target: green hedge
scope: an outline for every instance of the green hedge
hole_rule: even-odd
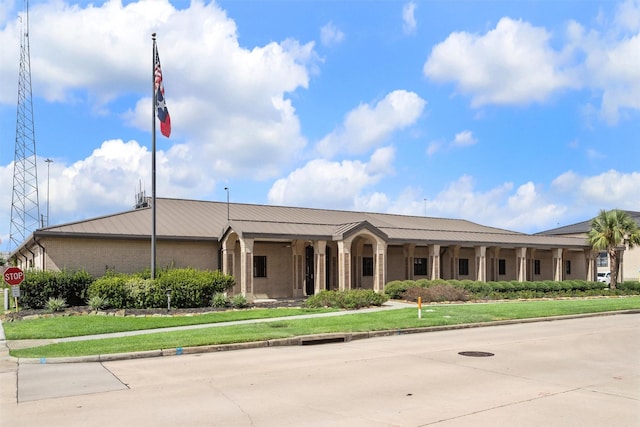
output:
[[[204,271],[188,268],[186,269],[174,269],[161,271],[155,280],[147,278],[143,275],[135,275],[113,274],[102,277],[91,284],[88,294],[89,298],[97,296],[107,299],[107,306],[114,308],[158,308],[167,306],[167,291],[171,296],[171,306],[177,308],[207,307],[211,305],[214,294],[228,291],[235,283],[233,277],[217,271]]]
[[[393,281],[386,284],[384,292],[391,299],[406,299],[409,293],[412,297],[421,294],[420,292],[407,292],[411,289],[430,288],[439,285],[449,285],[466,291],[470,299],[509,299],[555,297],[614,295],[635,295],[640,294],[640,282],[630,281],[618,284],[617,289],[611,290],[603,283],[589,281],[571,280],[557,282],[553,281],[522,282],[516,281],[484,282],[465,280],[444,280],[440,279],[431,281],[422,279],[417,281]]]
[[[372,290],[358,289],[353,290],[339,291],[330,291],[324,290],[308,298],[305,302],[305,306],[311,308],[329,307],[347,309],[356,309],[373,306],[380,306],[389,299],[386,295],[378,293]]]
[[[39,271],[29,270],[25,272],[25,278],[23,282],[20,286],[21,295],[19,301],[20,306],[35,309],[41,309],[45,307],[50,298],[64,299],[67,305],[84,305],[87,297],[87,291],[90,284],[94,279],[87,271],[63,271],[59,272]]]

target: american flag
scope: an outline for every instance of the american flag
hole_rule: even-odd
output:
[[[165,101],[163,81],[161,66],[158,52],[156,47],[155,58],[154,80],[155,96],[155,105],[158,118],[160,122],[160,128],[162,135],[168,138],[171,132],[171,122],[169,113]]]

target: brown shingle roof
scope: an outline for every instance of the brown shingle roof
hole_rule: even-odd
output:
[[[465,220],[305,208],[230,203],[221,202],[158,198],[156,213],[156,235],[158,239],[219,240],[228,226],[241,235],[254,238],[283,239],[303,238],[329,240],[342,236],[366,222],[380,231],[390,243],[421,242],[448,244],[456,243],[474,245],[487,245],[541,247],[586,247],[585,239],[552,236],[530,235],[481,225]],[[46,228],[36,231],[37,235],[57,235],[122,238],[148,238],[151,233],[151,208],[142,208],[115,214]],[[226,221],[228,208],[230,221]]]

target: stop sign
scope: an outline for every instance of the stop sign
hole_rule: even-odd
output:
[[[18,285],[22,283],[24,279],[24,274],[22,270],[17,267],[9,267],[4,273],[4,281],[8,284],[13,286]]]

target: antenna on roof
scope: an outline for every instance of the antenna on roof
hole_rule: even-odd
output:
[[[149,206],[148,199],[146,196],[146,190],[145,192],[142,188],[141,180],[140,182],[140,188],[138,192],[136,193],[135,198],[136,201],[135,205],[135,209],[145,208]]]

